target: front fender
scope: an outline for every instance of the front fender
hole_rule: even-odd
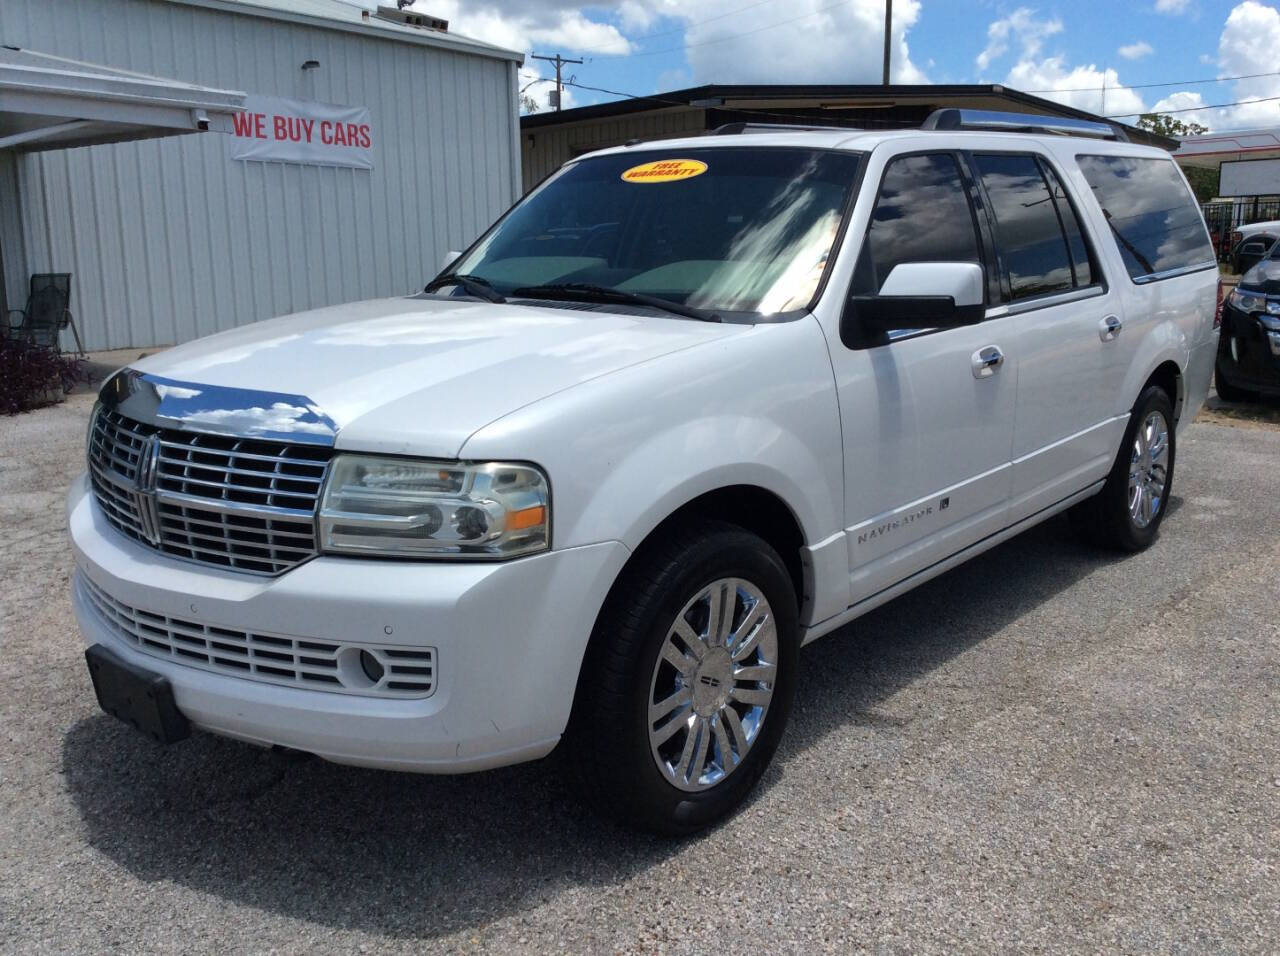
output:
[[[666,517],[700,495],[734,485],[756,486],[777,495],[789,508],[799,524],[806,543],[815,543],[831,533],[839,507],[827,482],[824,467],[813,452],[777,422],[765,418],[727,415],[702,417],[654,434],[619,458],[601,481],[576,517],[576,526],[565,530],[569,540],[605,540],[613,536],[634,550]]]

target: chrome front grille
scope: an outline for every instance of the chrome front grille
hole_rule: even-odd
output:
[[[124,642],[149,655],[206,670],[264,682],[359,695],[394,698],[422,698],[434,693],[436,677],[436,649],[431,647],[393,647],[357,645],[229,628],[162,615],[133,607],[110,596],[81,572],[77,574],[77,585],[85,601],[95,610],[111,632]],[[362,652],[376,661],[376,666],[361,661]]]
[[[261,574],[279,574],[316,554],[315,511],[331,450],[325,447],[182,431],[138,423],[106,408],[96,414],[89,437],[89,465],[95,496],[107,520],[128,537],[180,558]]]

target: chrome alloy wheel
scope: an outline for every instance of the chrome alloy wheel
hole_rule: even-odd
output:
[[[746,580],[725,577],[708,585],[687,602],[670,627],[655,666],[648,699],[649,746],[657,766],[669,782],[683,791],[701,791],[717,785],[739,766],[759,736],[776,685],[778,654],[777,629],[770,606],[761,589]]]
[[[1132,449],[1128,483],[1129,509],[1131,518],[1137,528],[1147,528],[1158,514],[1163,505],[1168,474],[1169,452],[1169,425],[1160,411],[1152,411],[1136,433]]]

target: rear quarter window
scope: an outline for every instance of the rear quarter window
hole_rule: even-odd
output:
[[[1131,278],[1140,283],[1195,269],[1214,267],[1214,253],[1197,205],[1171,160],[1141,157],[1079,155],[1077,161],[1099,204]]]

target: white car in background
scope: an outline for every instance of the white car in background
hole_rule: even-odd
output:
[[[918,131],[771,130],[630,145],[576,158],[528,195],[419,295],[328,308],[223,333],[139,361],[105,383],[89,432],[88,471],[69,491],[75,606],[100,704],[160,742],[178,741],[194,728],[350,764],[433,773],[473,771],[542,757],[563,745],[586,795],[627,822],[666,833],[690,833],[735,809],[769,764],[791,712],[801,646],[1067,508],[1094,541],[1131,552],[1151,545],[1168,510],[1179,436],[1204,401],[1215,358],[1217,271],[1207,232],[1187,184],[1167,153],[1114,139],[1110,127],[1036,117],[942,111]]]

